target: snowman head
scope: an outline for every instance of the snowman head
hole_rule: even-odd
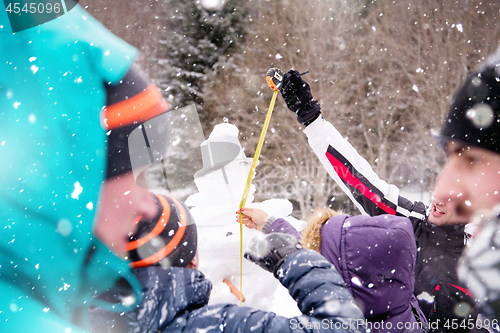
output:
[[[220,212],[228,210],[232,211],[237,208],[238,203],[243,193],[250,169],[252,163],[252,159],[246,157],[238,139],[238,129],[235,125],[227,123],[223,123],[215,126],[208,139],[200,145],[203,163],[203,168],[198,171],[194,174],[194,181],[199,192],[187,199],[186,203],[191,206],[209,206]]]
[[[251,159],[247,158],[244,153],[243,149],[238,138],[239,130],[235,125],[227,123],[216,124],[208,139],[201,143],[200,147],[202,156],[203,168],[194,174],[195,179],[203,176],[215,171],[231,166],[251,163]]]

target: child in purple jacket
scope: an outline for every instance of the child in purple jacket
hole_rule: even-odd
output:
[[[420,332],[428,330],[428,324],[413,293],[415,279],[414,270],[417,250],[411,223],[407,218],[390,215],[380,215],[372,217],[363,215],[355,216],[342,215],[330,209],[321,210],[313,214],[306,228],[300,233],[284,219],[270,216],[262,210],[253,208],[243,208],[242,212],[244,225],[268,233],[276,232],[291,234],[301,240],[303,247],[315,250],[321,254],[337,268],[368,321],[372,326],[372,332]]]

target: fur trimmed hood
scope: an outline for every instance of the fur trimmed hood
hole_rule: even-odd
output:
[[[415,279],[414,275],[416,255],[416,245],[411,223],[407,218],[388,215],[383,215],[371,217],[362,215],[358,216],[338,215],[333,210],[326,210],[314,214],[308,225],[303,231],[302,245],[305,247],[318,251],[338,269],[349,289],[360,306],[366,318],[370,321],[378,321],[393,322],[394,329],[398,322],[415,322],[411,304],[418,306],[413,294]]]
[[[342,214],[329,208],[325,209],[316,211],[308,220],[308,224],[307,225],[302,232],[302,236],[301,243],[304,248],[308,248],[320,252],[321,236],[321,229],[324,223],[326,223],[330,217]]]

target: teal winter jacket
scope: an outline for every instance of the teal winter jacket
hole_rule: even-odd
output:
[[[92,236],[92,223],[96,212],[99,189],[105,175],[106,151],[106,134],[100,124],[100,112],[106,101],[106,85],[118,83],[129,70],[136,55],[135,49],[113,35],[79,6],[54,20],[36,27],[12,34],[3,1],[0,6],[0,260],[0,332],[81,332],[88,326],[86,316],[89,306],[96,305],[93,295],[112,286],[118,278],[125,277],[133,286],[138,287],[138,282],[131,273],[126,262],[116,257],[102,244]],[[141,290],[135,289],[138,297]]]

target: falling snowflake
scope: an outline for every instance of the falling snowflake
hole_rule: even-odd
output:
[[[78,181],[76,183],[75,181],[74,188],[75,186],[73,193],[72,192],[71,196],[73,199],[78,199],[80,194],[83,192],[83,189]]]

